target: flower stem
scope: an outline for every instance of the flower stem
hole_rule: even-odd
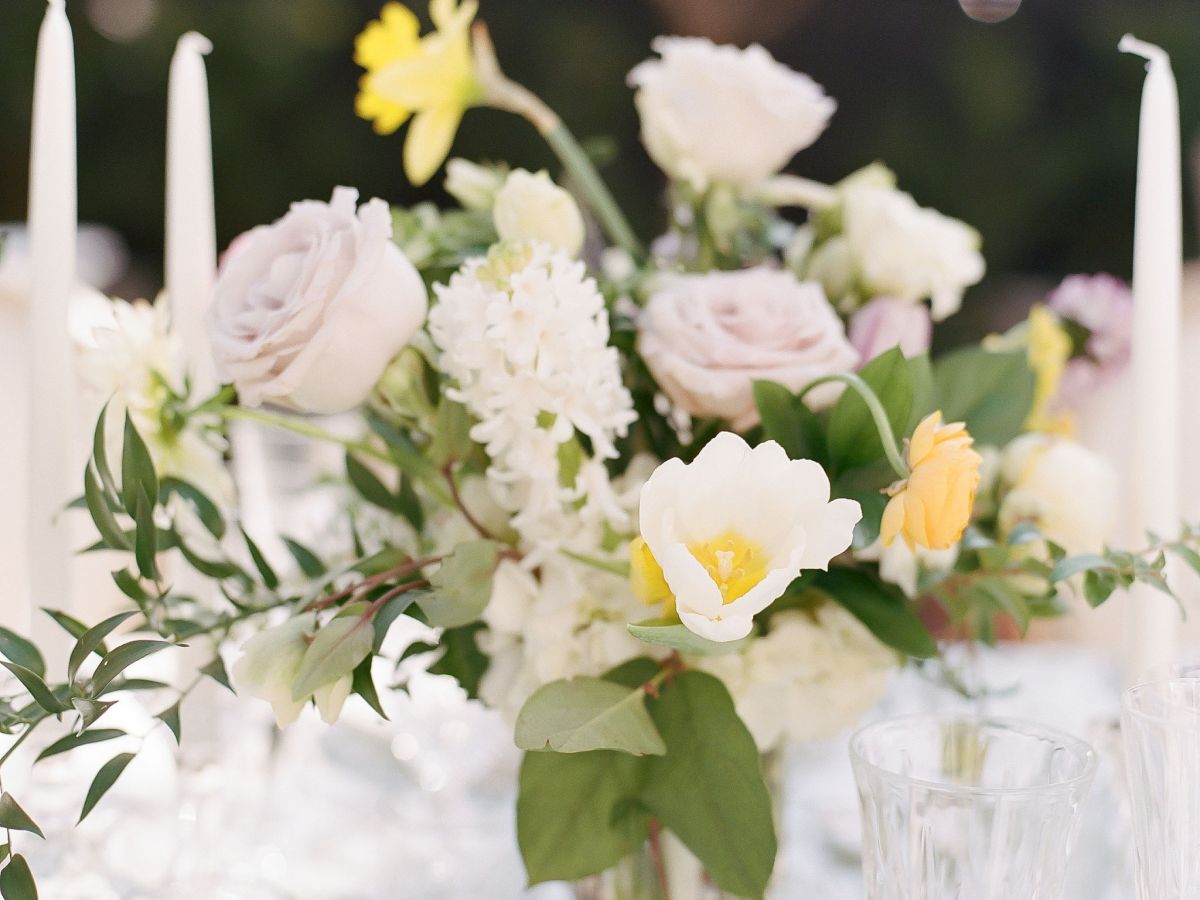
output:
[[[888,461],[900,479],[908,478],[910,471],[904,459],[888,416],[878,396],[868,384],[858,375],[850,373],[835,373],[817,379],[809,383],[798,393],[798,397],[802,398],[813,389],[824,384],[837,382],[845,384],[856,392],[867,406],[879,436]]]
[[[473,28],[472,42],[475,71],[488,105],[522,116],[534,126],[547,142],[574,181],[610,239],[636,259],[643,258],[643,248],[619,206],[591,161],[559,116],[543,101],[525,87],[511,80],[501,71],[487,26],[478,21]]]

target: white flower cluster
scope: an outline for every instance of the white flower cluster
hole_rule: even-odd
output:
[[[695,660],[695,664],[721,679],[732,694],[738,713],[752,733],[760,749],[765,752],[787,741],[803,742],[828,738],[855,724],[865,712],[881,699],[899,659],[842,606],[827,602],[811,612],[785,611],[773,616],[769,633],[753,641],[743,652]]]
[[[519,535],[531,566],[564,546],[593,553],[605,522],[621,528],[629,523],[609,482],[603,461],[617,457],[615,442],[636,418],[630,395],[622,383],[618,351],[609,345],[609,326],[603,298],[582,264],[544,244],[501,244],[484,259],[472,259],[444,285],[437,286],[438,302],[429,315],[429,332],[441,352],[438,365],[453,383],[446,395],[464,404],[477,420],[470,437],[484,445],[491,461],[487,474],[497,501],[513,515],[512,526]],[[590,455],[582,450],[581,435],[592,445]]]

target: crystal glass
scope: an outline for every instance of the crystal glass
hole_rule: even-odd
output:
[[[851,738],[850,753],[859,792],[863,823],[863,863],[867,900],[1058,900],[1062,897],[1068,859],[1075,840],[1082,805],[1096,768],[1096,756],[1086,742],[1037,724],[1011,720],[929,715],[891,719],[865,727]]]
[[[1122,699],[1122,723],[1135,849],[1135,874],[1138,900],[1198,900],[1200,896],[1200,765],[1200,677],[1176,677],[1138,685],[1125,692]]]

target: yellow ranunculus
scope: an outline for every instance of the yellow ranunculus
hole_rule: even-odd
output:
[[[664,573],[643,538],[639,536],[632,541],[630,547],[630,582],[634,595],[642,602],[648,605],[662,605],[664,616],[675,615],[675,598],[665,579]]]
[[[969,522],[980,477],[981,456],[972,449],[973,439],[962,423],[941,424],[941,411],[936,411],[922,420],[908,442],[907,461],[911,470],[909,477],[888,489],[891,498],[884,512],[881,525],[881,536],[884,546],[890,546],[899,534],[911,549],[919,546],[933,550],[947,549],[957,543]]]
[[[382,9],[380,19],[369,23],[355,41],[355,62],[367,70],[361,81],[355,109],[360,117],[373,121],[376,132],[389,135],[412,117],[404,149],[404,168],[410,181],[418,185],[426,182],[446,158],[465,109],[482,102],[484,92],[476,76],[471,56],[470,29],[478,7],[476,0],[430,0],[430,15],[437,30],[421,38],[418,18],[406,7],[393,1]]]
[[[1028,362],[1035,375],[1035,385],[1033,405],[1025,424],[1030,430],[1058,434],[1070,434],[1071,422],[1066,416],[1052,414],[1050,410],[1072,351],[1072,341],[1055,313],[1046,306],[1036,304],[1031,310],[1028,317],[1027,346]]]

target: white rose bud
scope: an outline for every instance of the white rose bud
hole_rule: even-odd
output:
[[[501,240],[514,242],[535,241],[546,243],[575,258],[582,248],[585,234],[583,218],[573,197],[564,189],[554,183],[546,172],[531,173],[521,168],[510,173],[496,196],[493,211],[495,227]]]
[[[451,158],[446,165],[445,190],[466,209],[487,212],[492,209],[498,192],[505,182],[505,170],[496,166],[481,165],[461,158]]]
[[[295,722],[309,698],[293,699],[293,685],[309,643],[306,637],[313,632],[316,622],[315,614],[309,613],[292,618],[281,624],[261,631],[243,645],[243,654],[232,669],[232,679],[237,690],[268,701],[272,706],[277,724],[281,729]],[[348,673],[323,686],[311,695],[324,721],[330,724],[336,721],[352,687],[352,675]]]
[[[637,90],[635,101],[642,124],[642,139],[651,157],[667,174],[703,192],[714,182],[748,190],[781,170],[797,152],[811,145],[824,130],[837,105],[812,79],[777,62],[762,46],[754,45],[743,50],[732,46],[719,46],[704,38],[658,37],[652,45],[662,58],[645,60],[629,73],[628,83]]]
[[[392,224],[388,204],[375,198],[356,210],[357,192],[345,187],[335,189],[331,202],[304,201],[294,204],[286,215],[272,225],[255,228],[238,238],[226,253],[216,285],[210,327],[215,358],[220,376],[236,385],[241,403],[248,406],[274,403],[304,412],[331,414],[354,408],[365,401],[391,359],[404,347],[423,324],[427,308],[427,293],[417,270],[391,240]]]
[[[652,294],[640,318],[638,349],[659,385],[675,404],[693,416],[720,416],[741,432],[760,421],[752,390],[753,380],[771,380],[795,391],[823,375],[854,370],[860,358],[847,339],[843,325],[817,283],[799,282],[790,273],[763,267],[734,272],[716,272],[672,278]],[[815,388],[805,399],[814,409],[829,405],[840,395],[840,385],[830,384]]]

